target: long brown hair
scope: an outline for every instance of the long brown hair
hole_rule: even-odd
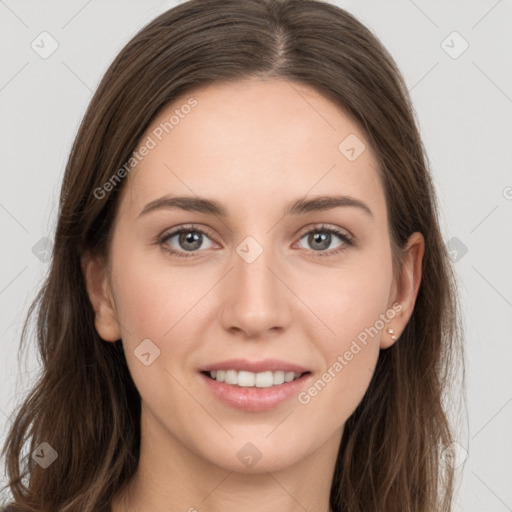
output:
[[[199,86],[254,77],[280,79],[311,86],[341,107],[362,127],[378,158],[386,197],[393,254],[398,256],[412,232],[421,232],[425,239],[422,280],[413,314],[398,342],[380,353],[376,370],[364,399],[346,422],[331,487],[330,503],[334,512],[450,511],[454,489],[454,470],[443,462],[442,451],[454,438],[444,402],[456,368],[463,367],[462,334],[454,273],[440,232],[435,192],[407,88],[398,68],[376,37],[351,15],[335,5],[313,0],[191,0],[166,11],[141,30],[122,50],[104,75],[83,119],[70,154],[62,185],[50,272],[28,313],[22,334],[20,350],[26,340],[30,320],[37,311],[36,335],[43,368],[39,380],[16,412],[3,449],[14,511],[109,511],[112,496],[128,482],[138,465],[140,437],[140,396],[129,373],[121,342],[105,343],[95,330],[93,309],[88,297],[81,268],[81,256],[87,251],[106,255],[124,179],[99,199],[93,192],[102,187],[129,159],[154,117],[170,102]],[[45,470],[32,456],[21,457],[27,440],[30,455],[44,442],[57,451],[58,458]]]

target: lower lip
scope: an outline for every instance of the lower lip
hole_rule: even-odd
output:
[[[260,412],[269,410],[278,406],[293,396],[297,395],[311,377],[311,373],[305,374],[299,378],[293,381],[279,385],[265,388],[247,387],[243,387],[222,383],[215,380],[202,373],[199,374],[208,387],[222,402],[235,408],[251,412]]]

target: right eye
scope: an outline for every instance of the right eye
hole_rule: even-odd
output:
[[[159,240],[159,242],[162,248],[169,253],[178,257],[192,257],[197,253],[203,244],[205,237],[210,239],[209,235],[204,231],[193,226],[183,226],[163,235]],[[205,249],[211,248],[212,244]],[[174,239],[174,247],[172,244]]]

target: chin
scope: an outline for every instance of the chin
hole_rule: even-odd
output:
[[[226,470],[247,474],[254,474],[272,472],[284,470],[297,463],[308,455],[304,449],[304,436],[300,436],[302,441],[298,442],[288,437],[288,445],[284,444],[284,440],[277,437],[271,441],[263,436],[244,436],[231,439],[230,444],[222,448],[220,452],[204,454],[204,458],[208,459],[213,464]],[[297,451],[298,446],[302,449]]]

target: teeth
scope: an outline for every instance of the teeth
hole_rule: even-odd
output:
[[[237,376],[237,372],[233,371],[234,375],[234,382],[228,382],[231,384],[235,384],[244,387],[254,387],[256,379],[256,374],[246,371],[239,371]]]
[[[219,382],[224,382],[228,384],[235,385],[242,387],[253,387],[264,388],[279,385],[285,382],[290,382],[300,377],[300,373],[277,371],[270,371],[255,373],[246,371],[226,370],[219,370],[215,371],[211,371],[210,376]]]

